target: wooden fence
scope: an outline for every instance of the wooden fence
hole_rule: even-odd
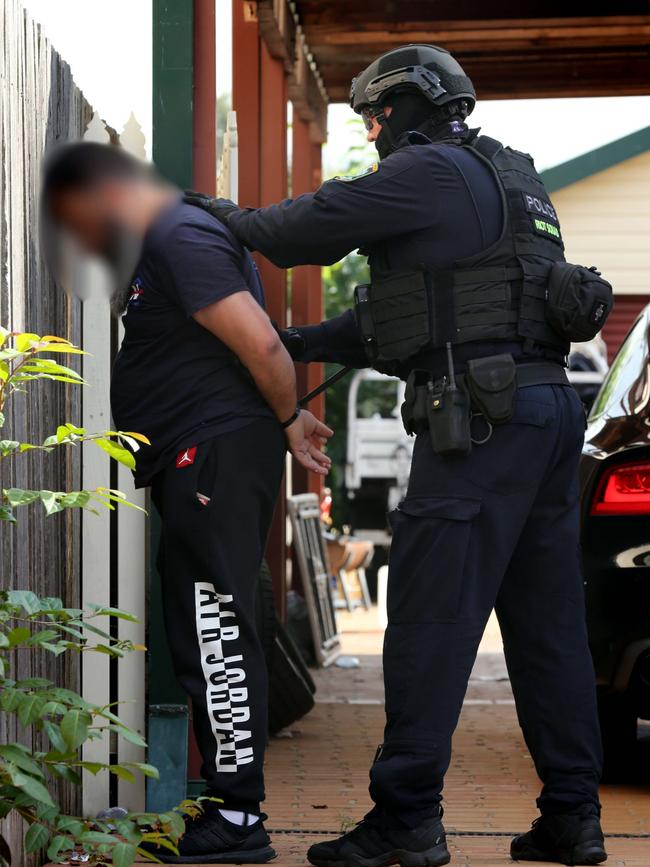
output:
[[[81,371],[92,386],[83,390],[47,382],[13,401],[3,433],[11,438],[39,443],[63,421],[80,422],[90,430],[109,429],[108,381],[113,354],[120,336],[118,325],[110,319],[107,300],[92,298],[82,305],[57,290],[44,268],[39,254],[37,204],[42,154],[55,141],[85,137],[103,140],[116,139],[92,110],[73,80],[71,71],[16,0],[2,0],[0,14],[0,323],[15,330],[62,335],[93,354],[84,358]],[[0,588],[27,588],[41,595],[62,597],[69,606],[93,602],[118,605],[144,616],[146,553],[144,520],[119,511],[99,517],[68,512],[48,518],[37,509],[24,511],[16,527],[0,522]],[[20,659],[18,676],[45,675],[68,687],[82,689],[87,699],[101,704],[119,699],[132,701],[121,709],[122,716],[136,728],[144,732],[144,653],[116,664],[101,654],[90,654],[82,660]],[[59,450],[54,456],[32,451],[15,461],[2,461],[0,485],[61,490],[112,484],[143,503],[142,493],[135,495],[129,473],[110,465],[107,455],[89,446],[79,450]],[[91,814],[115,802],[137,810],[144,807],[144,785],[129,786],[102,775],[85,781],[82,800],[65,785],[55,791],[64,810]],[[142,760],[141,750],[129,744],[110,743],[108,739],[89,746],[86,757],[103,761]],[[20,823],[7,823],[3,831],[9,840],[16,865],[37,863],[22,852]],[[128,122],[121,144],[144,156],[143,140],[134,120]],[[143,644],[144,626],[128,624],[120,628],[120,635]],[[23,738],[26,734],[4,724],[0,717],[0,742]]]

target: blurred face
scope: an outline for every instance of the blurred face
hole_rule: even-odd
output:
[[[52,217],[56,223],[71,234],[86,252],[103,257],[110,257],[116,235],[126,232],[130,227],[127,217],[129,210],[129,203],[132,199],[132,191],[126,182],[110,181],[85,189],[67,191],[58,194],[52,203]]]

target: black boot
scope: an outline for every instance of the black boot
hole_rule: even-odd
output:
[[[573,811],[559,814],[545,814],[535,820],[530,831],[514,838],[511,844],[511,856],[513,860],[555,862],[567,865],[595,865],[603,862],[608,858],[604,847],[604,838],[599,819],[599,809],[592,805],[585,805]]]
[[[270,844],[270,839],[263,825],[264,815],[252,825],[242,826],[230,822],[223,817],[215,805],[209,804],[197,818],[187,820],[186,831],[178,843],[179,856],[175,855],[168,849],[151,844],[141,844],[141,848],[154,855],[163,863],[172,864],[232,864],[265,863],[277,856]]]
[[[436,867],[450,863],[450,856],[446,844],[445,831],[440,817],[436,816],[423,822],[415,829],[389,827],[377,818],[369,816],[351,831],[334,840],[315,844],[308,850],[307,859],[316,867],[381,867],[398,862],[404,867]]]

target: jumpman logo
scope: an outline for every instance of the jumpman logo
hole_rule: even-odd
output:
[[[181,468],[192,465],[194,463],[197,447],[193,446],[179,452],[176,458],[176,468]]]

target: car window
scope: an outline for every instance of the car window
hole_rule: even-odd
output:
[[[647,378],[648,348],[647,318],[643,315],[636,323],[625,340],[615,358],[605,378],[592,407],[589,417],[590,421],[604,414],[613,417],[625,415],[634,410],[638,404],[644,397]]]

